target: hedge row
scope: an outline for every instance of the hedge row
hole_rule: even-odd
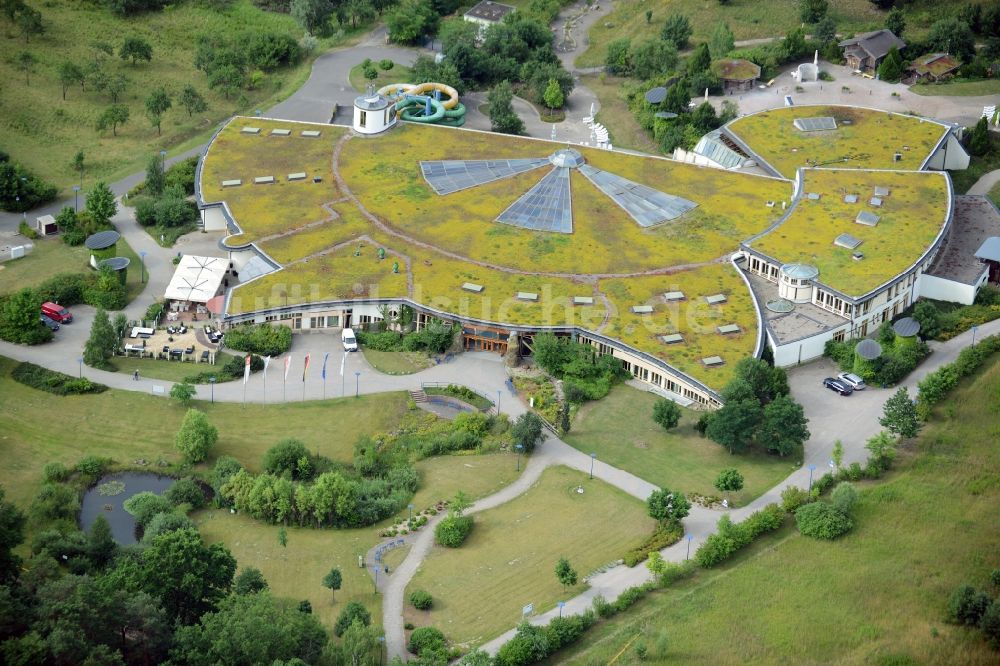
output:
[[[653,552],[659,551],[675,543],[681,539],[684,533],[683,526],[678,522],[665,523],[659,523],[651,535],[646,538],[642,543],[626,552],[623,559],[626,566],[633,567],[645,560]]]
[[[944,399],[949,392],[955,387],[961,378],[971,375],[977,369],[993,354],[1000,350],[1000,336],[992,336],[982,340],[975,345],[962,349],[955,362],[943,366],[928,375],[918,383],[917,406],[918,415],[925,421],[929,418],[932,407]]]
[[[13,369],[11,376],[14,380],[27,386],[58,395],[70,395],[100,393],[107,390],[107,386],[93,382],[85,378],[78,378],[62,373],[44,368],[28,362],[22,362]]]
[[[782,526],[785,516],[785,510],[779,505],[773,503],[752,514],[743,522],[734,524],[728,515],[724,515],[719,519],[717,532],[708,537],[696,553],[695,560],[700,567],[710,568],[726,560],[739,550],[748,545],[756,538],[763,533],[776,530]]]
[[[292,330],[287,326],[262,323],[236,326],[226,331],[224,340],[225,346],[231,349],[264,356],[276,356],[288,351],[291,347],[292,337]]]

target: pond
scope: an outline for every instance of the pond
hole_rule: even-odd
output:
[[[122,545],[137,544],[135,519],[123,507],[124,502],[136,494],[145,491],[162,494],[174,483],[174,478],[150,473],[136,472],[127,472],[104,476],[84,495],[79,520],[81,529],[87,531],[99,515],[104,515],[109,524],[115,541]]]

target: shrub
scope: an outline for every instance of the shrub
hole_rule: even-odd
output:
[[[980,628],[984,635],[994,648],[1000,647],[1000,600],[995,600],[987,607],[980,620]]]
[[[76,464],[76,471],[88,481],[95,481],[106,472],[105,471],[112,461],[108,458],[104,458],[92,455],[87,455]]]
[[[75,490],[64,484],[52,483],[45,483],[33,499],[30,509],[31,516],[38,522],[61,520],[75,521],[80,505],[79,495]]]
[[[672,401],[665,399],[659,399],[654,403],[653,412],[653,420],[667,431],[677,426],[681,416],[680,408]]]
[[[793,513],[801,506],[812,501],[808,492],[803,489],[796,486],[788,486],[781,492],[782,508],[788,513]]]
[[[438,651],[445,647],[445,636],[439,629],[432,627],[420,627],[412,632],[408,645],[408,650],[412,653],[420,656],[423,651],[428,650]]]
[[[428,610],[432,608],[433,602],[431,594],[423,590],[413,590],[409,596],[409,603],[415,608],[419,610]]]
[[[205,494],[201,486],[197,481],[190,477],[185,477],[174,482],[166,491],[164,495],[173,506],[177,506],[181,504],[186,504],[190,505],[192,509],[199,509],[205,506],[206,502]]]
[[[598,594],[593,598],[592,603],[593,609],[598,616],[602,618],[607,618],[612,616],[615,612],[613,605],[609,602],[603,596]]]
[[[17,232],[31,240],[35,240],[39,238],[38,232],[31,228],[25,221],[20,221]]]
[[[489,428],[489,420],[487,416],[481,412],[462,412],[456,416],[453,422],[454,429],[464,431],[469,433],[480,439],[487,435]]]
[[[31,363],[24,362],[18,364],[11,373],[11,377],[18,382],[36,389],[59,395],[66,395],[100,393],[107,390],[107,386],[93,382],[85,378],[76,378],[59,372],[46,369]]]
[[[800,533],[815,538],[833,540],[853,529],[853,522],[850,517],[829,504],[821,501],[801,506],[795,513],[796,522]]]
[[[69,476],[70,471],[63,463],[53,461],[46,464],[43,468],[43,475],[46,482],[56,482],[56,483],[65,481]]]
[[[435,530],[435,539],[437,543],[445,547],[456,548],[461,546],[473,528],[473,517],[467,516],[449,515],[438,524]]]
[[[623,559],[626,566],[633,567],[646,559],[650,553],[661,550],[675,543],[681,539],[684,533],[683,526],[677,521],[658,524],[651,535],[646,538],[642,543],[626,552]]]
[[[143,530],[142,542],[149,545],[156,537],[169,532],[187,529],[197,529],[196,525],[188,516],[178,513],[168,512],[170,513],[163,512],[155,514]]]
[[[834,507],[846,515],[850,516],[856,503],[858,498],[858,494],[854,486],[847,482],[841,482],[835,488],[831,496],[831,502]]]
[[[781,527],[784,519],[784,510],[782,506],[773,503],[752,514],[745,521],[734,525],[728,515],[723,515],[718,521],[716,533],[709,536],[696,553],[695,560],[700,567],[709,568],[722,562],[747,545],[764,532],[773,531]]]
[[[157,514],[172,512],[173,506],[167,498],[148,491],[144,491],[134,495],[124,502],[124,509],[133,516],[137,524],[141,527],[147,526]]]
[[[833,474],[828,472],[813,482],[813,492],[819,495],[823,494],[833,486],[836,480]]]
[[[347,603],[338,617],[334,627],[334,634],[338,637],[342,636],[355,620],[359,620],[364,626],[369,626],[371,622],[371,614],[360,602],[352,600]]]
[[[280,476],[287,473],[292,479],[307,479],[312,477],[315,471],[315,467],[312,463],[312,457],[304,443],[297,439],[289,438],[282,441],[271,447],[265,454],[263,464],[265,471],[275,475]]]
[[[646,595],[646,594],[654,588],[650,582],[642,585],[629,587],[622,592],[613,604],[615,612],[621,612],[631,607]]]
[[[258,324],[249,324],[234,327],[228,330],[225,335],[225,345],[232,349],[265,356],[276,356],[289,350],[291,346],[292,334],[291,328],[284,325]]]
[[[991,599],[986,593],[979,590],[970,585],[966,584],[956,589],[952,594],[948,606],[948,617],[950,621],[971,626],[978,625],[983,615],[991,603]]]

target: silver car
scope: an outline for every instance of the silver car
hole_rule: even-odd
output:
[[[838,375],[837,378],[850,386],[855,390],[861,390],[865,389],[866,385],[863,379],[852,373],[845,372]]]

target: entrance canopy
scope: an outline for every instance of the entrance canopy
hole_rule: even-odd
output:
[[[222,258],[214,257],[204,257],[189,255],[183,255],[165,292],[165,300],[184,301],[204,304],[217,295],[228,267],[228,261]]]

